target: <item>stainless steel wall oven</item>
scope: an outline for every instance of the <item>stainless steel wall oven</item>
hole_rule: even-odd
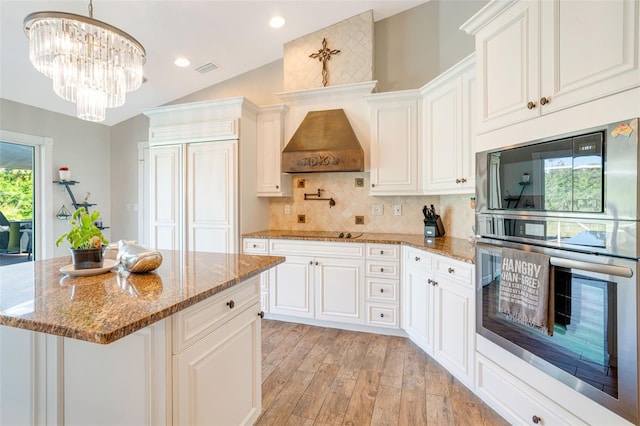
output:
[[[477,288],[477,333],[632,422],[638,423],[638,264],[640,253],[638,242],[638,118],[531,143],[477,154],[476,254]],[[504,309],[511,279],[507,268],[508,248],[530,256],[541,255],[549,264],[548,330],[544,331],[530,322],[516,318]]]

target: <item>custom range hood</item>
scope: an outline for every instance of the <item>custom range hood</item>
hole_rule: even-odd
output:
[[[342,108],[333,110],[309,111],[282,153],[282,172],[287,173],[340,172],[347,172],[364,171],[364,152]]]

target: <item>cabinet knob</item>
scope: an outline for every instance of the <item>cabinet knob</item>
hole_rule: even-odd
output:
[[[374,186],[375,188],[375,184],[371,184],[372,189]]]
[[[536,109],[536,103],[532,101],[529,101],[527,104],[527,108],[530,110],[534,109],[535,107]]]
[[[381,313],[380,316],[382,318],[384,318],[384,313]]]
[[[313,265],[313,261],[310,261],[309,264],[312,265]]]
[[[550,99],[546,97],[542,97],[541,99],[540,97],[540,103],[541,105],[545,105],[549,103],[550,103]]]
[[[438,286],[438,282],[434,280],[432,282],[433,287],[434,286]]]
[[[384,251],[382,250],[380,250],[380,255],[383,255],[384,253]]]
[[[279,189],[279,185],[276,185],[276,189]]]
[[[448,273],[453,274],[455,272],[454,268],[449,267],[448,269]]]
[[[536,415],[533,415],[532,420],[533,423],[535,424],[539,424],[542,420],[542,418]]]
[[[457,184],[461,183],[461,180],[457,178],[455,181],[456,185]]]
[[[315,263],[316,266],[320,264],[319,263],[317,260]]]
[[[260,311],[257,315],[262,319],[264,318],[264,311]]]
[[[233,309],[235,305],[235,302],[232,300],[231,300],[225,304],[231,309]]]
[[[382,287],[380,290],[380,293],[384,293],[384,289]]]
[[[255,248],[257,247],[257,244],[253,244],[252,247]]]
[[[420,257],[416,256],[415,259],[416,262],[419,262],[420,261]]]
[[[384,268],[380,268],[380,272],[384,272]]]
[[[466,178],[462,178],[460,179],[461,183],[466,183],[467,181],[467,179]]]
[[[432,286],[434,281],[433,280],[429,278],[427,281],[429,285],[430,283]]]

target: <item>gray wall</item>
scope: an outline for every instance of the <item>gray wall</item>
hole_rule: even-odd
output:
[[[111,226],[111,187],[110,183],[111,167],[111,127],[91,122],[6,100],[0,98],[0,128],[4,130],[37,136],[49,137],[53,139],[53,153],[52,166],[54,179],[58,178],[57,169],[62,166],[68,166],[72,173],[72,179],[81,182],[71,187],[78,202],[81,202],[87,192],[91,193],[89,201],[97,204],[96,208],[101,212],[104,226]],[[54,216],[63,203],[69,210],[73,211],[70,199],[63,187],[50,183],[52,190],[52,200],[53,212],[43,212]],[[53,223],[53,235],[55,239],[69,229],[66,222],[55,219]],[[68,246],[62,246],[53,250],[54,256],[68,255]],[[109,239],[111,234],[107,230],[104,235]]]

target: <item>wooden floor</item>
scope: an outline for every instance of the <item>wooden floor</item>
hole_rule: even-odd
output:
[[[505,421],[442,367],[406,338],[348,331],[269,320],[262,320],[263,410],[257,425],[354,425],[507,425]]]

